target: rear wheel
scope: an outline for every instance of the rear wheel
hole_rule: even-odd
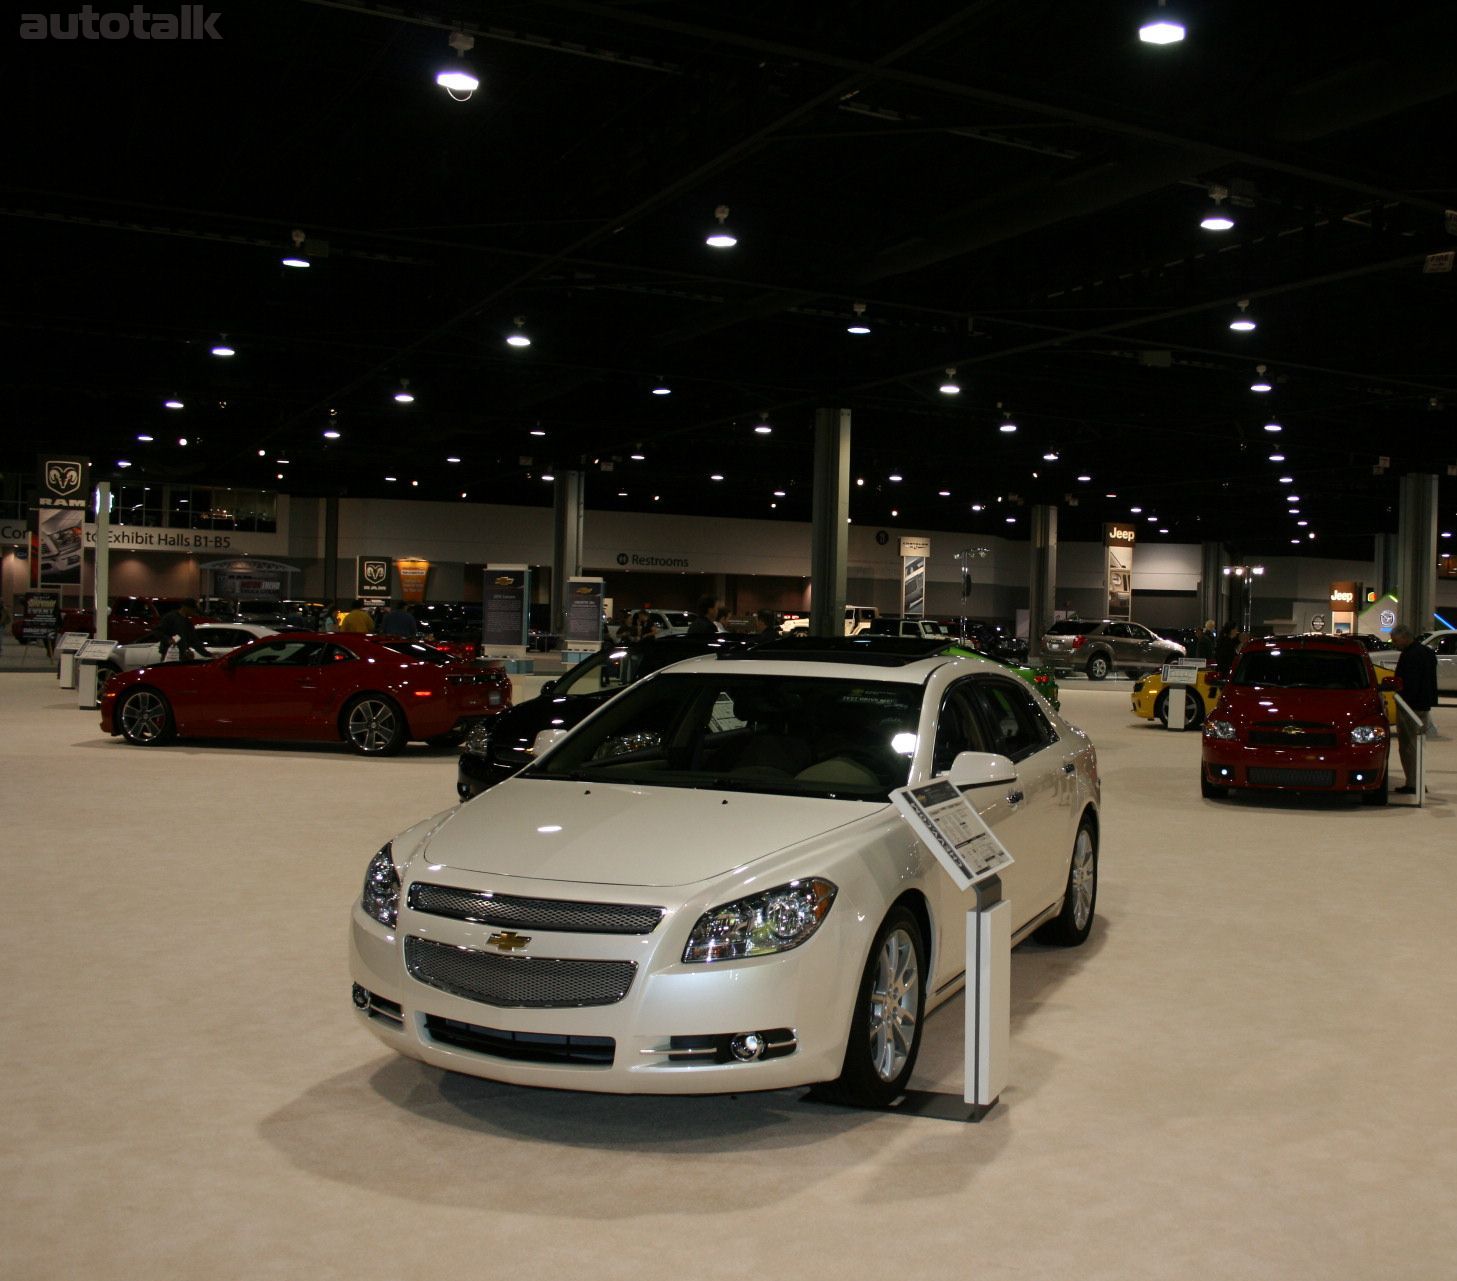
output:
[[[130,743],[141,746],[152,746],[167,742],[175,735],[175,724],[170,704],[159,691],[146,687],[138,687],[126,692],[119,704],[115,713],[122,736]]]
[[[920,924],[908,909],[898,906],[890,911],[877,933],[858,987],[844,1064],[840,1077],[824,1091],[827,1097],[850,1105],[886,1107],[901,1095],[913,1072],[920,1045],[925,1002],[926,952]]]
[[[1086,671],[1090,680],[1101,681],[1107,677],[1111,669],[1111,665],[1108,655],[1101,653],[1096,653],[1088,660]]]
[[[351,749],[362,755],[377,756],[397,754],[404,746],[408,737],[408,731],[403,714],[398,706],[386,696],[377,694],[361,694],[352,699],[345,707],[342,719],[344,736]]]
[[[1090,934],[1096,900],[1098,863],[1096,841],[1091,823],[1085,820],[1080,826],[1074,843],[1062,907],[1058,915],[1037,930],[1035,936],[1039,942],[1068,947],[1082,945]]]

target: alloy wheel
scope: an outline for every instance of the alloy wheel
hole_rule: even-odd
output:
[[[1070,873],[1070,891],[1073,898],[1072,912],[1074,927],[1079,930],[1086,928],[1092,912],[1095,886],[1095,859],[1092,838],[1088,830],[1084,828],[1079,831],[1073,852]]]
[[[870,999],[869,1040],[873,1067],[878,1077],[887,1082],[895,1080],[904,1067],[915,1043],[919,999],[920,975],[915,943],[906,930],[898,928],[887,935],[880,950]]]
[[[358,702],[351,710],[348,718],[347,731],[350,739],[363,753],[383,753],[395,738],[397,724],[394,709],[388,704],[378,699],[365,699]]]
[[[146,743],[155,742],[163,736],[167,722],[167,708],[160,697],[148,691],[143,690],[132,694],[126,701],[122,709],[122,727],[124,735],[131,741]]]

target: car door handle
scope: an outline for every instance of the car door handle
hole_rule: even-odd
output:
[[[1006,799],[1009,805],[1015,806],[1021,803],[1024,798],[1024,793],[1019,790],[1008,793]]]
[[[1062,765],[1062,771],[1064,774],[1071,775],[1076,772],[1076,766],[1075,762],[1068,761]]]

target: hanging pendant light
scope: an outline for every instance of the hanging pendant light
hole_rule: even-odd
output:
[[[1166,8],[1165,0],[1159,0],[1158,8],[1152,12],[1139,28],[1139,40],[1144,43],[1160,46],[1182,42],[1187,34],[1184,25],[1177,16]]]
[[[449,47],[456,51],[456,58],[441,69],[435,77],[435,82],[447,91],[450,97],[457,102],[467,102],[479,87],[480,81],[471,63],[465,56],[474,46],[474,37],[460,31],[451,32],[448,42]]]
[[[513,319],[513,329],[507,336],[505,340],[508,346],[515,348],[525,348],[532,345],[532,341],[525,331],[525,317],[518,316]]]
[[[1250,304],[1250,299],[1240,299],[1237,305],[1239,310],[1231,319],[1228,326],[1230,330],[1237,332],[1253,332],[1257,327],[1257,321],[1247,312]]]
[[[956,368],[952,366],[946,368],[946,379],[939,388],[940,393],[948,396],[960,394],[961,388],[955,380]]]
[[[730,211],[728,205],[718,205],[715,210],[715,216],[718,225],[710,231],[705,240],[708,246],[720,249],[733,248],[737,243],[737,237],[727,225],[726,220]]]
[[[866,304],[862,302],[857,302],[852,305],[853,318],[847,328],[847,333],[858,336],[870,335],[871,329],[865,319]]]

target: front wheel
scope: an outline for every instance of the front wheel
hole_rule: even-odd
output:
[[[1185,730],[1198,729],[1204,718],[1204,708],[1202,699],[1192,689],[1184,688],[1185,706]],[[1169,691],[1165,691],[1157,698],[1155,706],[1155,717],[1167,728],[1168,726],[1168,705]]]
[[[842,1073],[826,1092],[834,1100],[857,1106],[884,1107],[894,1102],[904,1091],[918,1056],[925,1005],[926,947],[919,922],[906,907],[894,907],[878,930],[859,984]]]
[[[167,742],[175,734],[175,723],[170,705],[164,695],[158,691],[147,687],[137,687],[126,693],[115,711],[121,733],[127,742],[140,746],[153,746]]]
[[[121,674],[121,669],[114,664],[109,662],[98,665],[96,681],[96,695],[99,700],[109,681],[115,677]]]
[[[1104,680],[1110,672],[1111,665],[1107,655],[1099,653],[1091,657],[1087,664],[1087,675],[1090,680],[1099,681]]]
[[[403,714],[397,705],[385,695],[363,694],[355,697],[346,706],[342,717],[344,736],[352,750],[365,756],[382,756],[396,754],[402,750],[408,738],[408,731]]]
[[[1058,915],[1036,930],[1035,938],[1040,942],[1067,947],[1078,946],[1085,942],[1091,931],[1096,900],[1098,863],[1096,842],[1091,823],[1085,820],[1080,826],[1074,843],[1062,907]]]

